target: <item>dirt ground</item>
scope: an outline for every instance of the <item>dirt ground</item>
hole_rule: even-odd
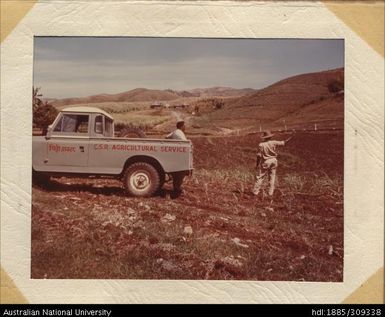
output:
[[[343,281],[343,134],[339,132],[297,133],[287,146],[280,148],[277,188],[273,202],[263,195],[257,198],[253,197],[250,192],[254,181],[255,150],[260,139],[255,135],[240,136],[198,137],[193,138],[195,168],[193,176],[185,179],[184,194],[176,199],[171,199],[169,193],[173,186],[168,182],[157,196],[150,198],[135,198],[125,196],[121,183],[117,180],[53,178],[47,188],[34,187],[32,201],[32,278],[63,279],[69,278],[106,279],[199,279],[244,280],[323,281]],[[277,137],[284,140],[285,134]]]

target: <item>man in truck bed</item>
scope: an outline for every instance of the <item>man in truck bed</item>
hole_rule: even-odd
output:
[[[185,122],[183,121],[178,121],[176,125],[176,130],[175,130],[165,137],[168,139],[172,139],[187,140],[187,139],[184,132],[185,132]]]
[[[178,172],[171,173],[171,174],[173,181],[173,190],[174,190],[171,197],[175,198],[179,197],[182,193],[182,187],[181,189],[186,172],[182,171]],[[176,130],[175,130],[165,137],[168,139],[173,139],[182,140],[186,141],[187,139],[184,132],[185,132],[185,122],[181,120],[177,122],[176,126]]]

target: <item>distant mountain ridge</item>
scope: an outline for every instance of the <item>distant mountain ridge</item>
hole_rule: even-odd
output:
[[[152,90],[144,88],[137,88],[132,90],[116,94],[101,94],[84,97],[74,98],[68,98],[51,100],[51,103],[55,106],[64,106],[76,104],[103,103],[101,102],[120,102],[129,101],[133,102],[142,101],[155,101],[159,100],[166,101],[176,99],[180,97],[177,94],[169,90]]]
[[[203,88],[179,91],[170,89],[164,90],[157,90],[153,89],[139,88],[116,94],[101,94],[84,97],[75,98],[53,99],[48,100],[55,106],[64,106],[76,104],[83,104],[107,102],[135,102],[168,101],[177,99],[183,97],[238,97],[258,91],[250,88],[239,89],[228,87],[213,87],[211,88]]]
[[[258,90],[249,88],[239,89],[228,87],[221,87],[199,88],[179,91],[170,89],[162,90],[139,88],[116,94],[100,94],[86,97],[51,100],[52,105],[62,107],[75,104],[75,105],[109,102],[137,102],[141,103],[160,102],[169,103],[181,102],[180,98],[190,98],[187,103],[196,104],[200,99],[220,97],[224,100],[224,106],[214,111],[209,107],[207,113],[202,106],[200,115],[193,118],[193,122],[197,127],[205,120],[213,126],[244,129],[248,127],[252,128],[258,126],[274,128],[281,127],[285,124],[293,125],[306,123],[339,128],[343,127],[344,117],[344,68],[310,73],[293,76],[279,81],[265,88]]]

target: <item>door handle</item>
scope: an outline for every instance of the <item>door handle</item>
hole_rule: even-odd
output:
[[[79,146],[80,151],[83,152],[84,152],[84,146]]]

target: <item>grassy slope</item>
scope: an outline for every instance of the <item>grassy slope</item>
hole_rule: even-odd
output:
[[[260,122],[264,127],[275,128],[282,126],[283,119],[288,119],[287,123],[293,124],[317,121],[323,122],[326,119],[336,121],[335,126],[341,127],[343,122],[343,115],[344,111],[343,102],[343,96],[338,96],[328,91],[328,85],[331,81],[343,79],[343,68],[330,71],[301,75],[285,79],[261,90],[254,94],[242,97],[225,100],[226,104],[223,109],[208,113],[194,120],[195,125],[205,126],[211,124],[223,126],[229,128],[243,128],[259,126]]]

